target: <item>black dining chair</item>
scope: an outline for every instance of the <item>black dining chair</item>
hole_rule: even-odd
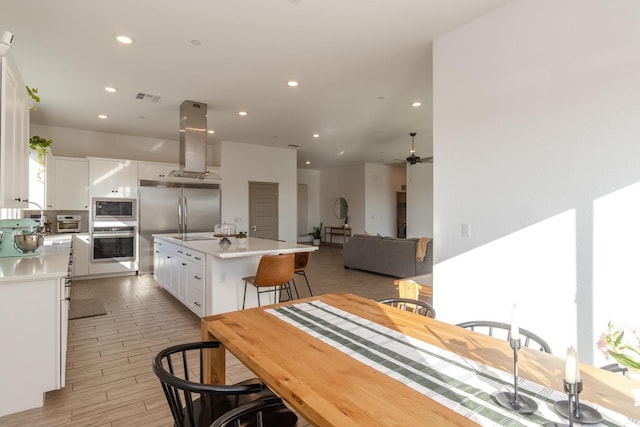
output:
[[[510,336],[511,325],[506,323],[480,320],[478,321],[471,321],[460,323],[456,325],[463,328],[482,333],[486,335],[500,337],[509,340]],[[550,347],[546,341],[534,333],[524,328],[519,328],[519,333],[524,339],[521,338],[521,345],[525,347],[536,348],[541,351],[548,353],[552,353]]]
[[[414,299],[406,298],[390,298],[386,299],[380,300],[378,302],[398,308],[403,310],[408,311],[431,318],[435,318],[436,314],[434,307],[427,303],[423,301]]]
[[[613,364],[608,364],[600,367],[600,368],[611,372],[620,373],[624,375],[627,371],[627,368],[618,364],[619,363],[611,363]]]
[[[203,362],[204,352],[214,348],[219,348],[220,343],[216,341],[205,341],[176,345],[161,350],[152,361],[152,368],[154,373],[159,379],[173,417],[175,427],[208,427],[217,419],[231,410],[248,403],[261,399],[275,396],[264,384],[257,379],[252,379],[230,385],[208,384],[204,382]],[[297,425],[297,418],[293,423],[291,417],[293,413],[285,408],[267,409],[271,426],[285,427]]]
[[[249,403],[232,410],[217,419],[210,427],[239,427],[249,425],[258,427],[279,426],[284,424],[277,424],[277,420],[273,420],[273,413],[279,411],[288,411],[282,400],[278,397],[274,396]],[[288,412],[288,418],[285,425],[297,425],[297,417],[293,412]]]

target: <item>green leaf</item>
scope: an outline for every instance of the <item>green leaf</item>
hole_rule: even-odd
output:
[[[635,360],[629,356],[624,354],[613,351],[610,350],[609,353],[619,364],[625,366],[637,369],[640,369],[640,362]]]

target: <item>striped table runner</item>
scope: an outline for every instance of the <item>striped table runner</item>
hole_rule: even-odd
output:
[[[393,378],[462,415],[482,425],[539,426],[549,422],[567,422],[553,411],[554,402],[567,399],[565,394],[523,379],[519,380],[519,392],[535,400],[539,407],[535,413],[526,415],[518,414],[501,407],[490,397],[494,392],[513,390],[513,374],[501,371],[405,335],[401,333],[318,301],[314,301],[265,310],[267,312],[300,329],[365,364]],[[605,419],[599,426],[626,426],[639,425],[635,420],[607,409],[588,403],[600,411]]]

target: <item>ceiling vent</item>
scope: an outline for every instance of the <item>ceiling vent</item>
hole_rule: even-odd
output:
[[[160,97],[155,95],[147,94],[140,92],[136,95],[136,99],[145,101],[154,102],[158,102],[160,98]]]

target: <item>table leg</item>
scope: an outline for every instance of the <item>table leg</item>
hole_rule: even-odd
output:
[[[205,383],[212,384],[226,384],[226,348],[221,343],[218,348],[204,350],[203,359],[203,367]],[[217,338],[208,331],[207,324],[207,317],[201,319],[201,341],[215,341]]]

